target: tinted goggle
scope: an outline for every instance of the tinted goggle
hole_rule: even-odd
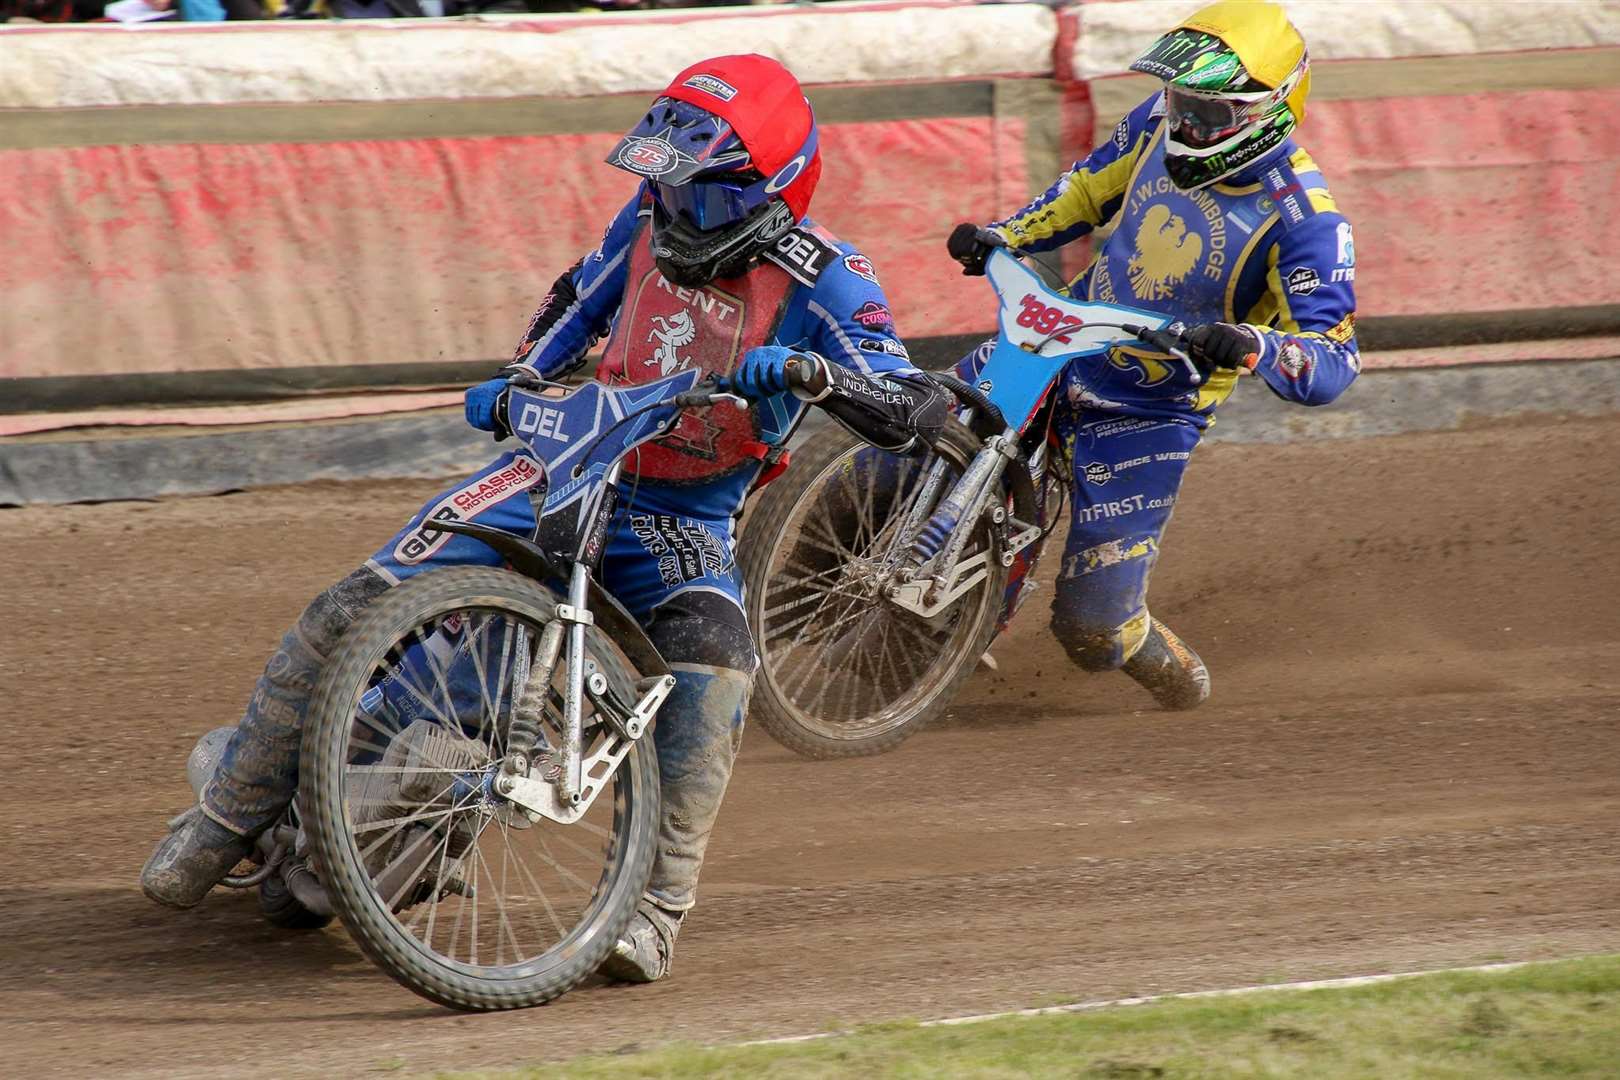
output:
[[[698,178],[679,184],[669,184],[656,180],[648,181],[653,197],[668,215],[685,217],[688,223],[701,231],[709,231],[737,223],[769,199],[768,182],[755,176],[748,182],[721,177]]]
[[[1166,118],[1171,129],[1187,144],[1193,146],[1211,146],[1241,131],[1256,115],[1254,105],[1262,103],[1202,96],[1190,93],[1175,87],[1168,87],[1166,95]],[[1260,95],[1243,95],[1269,99],[1272,95],[1268,92]]]
[[[752,168],[744,172],[698,176],[680,183],[669,183],[655,179],[648,179],[648,186],[659,205],[668,215],[685,217],[690,224],[702,231],[709,231],[737,223],[795,181],[815,158],[819,144],[818,130],[812,125],[810,133],[791,161],[771,177],[762,178]]]
[[[1173,85],[1167,85],[1165,96],[1166,118],[1170,128],[1187,146],[1208,147],[1227,139],[1270,114],[1285,102],[1298,84],[1308,64],[1308,56],[1303,56],[1287,80],[1274,90],[1214,95],[1198,94]]]

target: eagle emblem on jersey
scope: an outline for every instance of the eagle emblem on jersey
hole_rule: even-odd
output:
[[[1161,204],[1151,206],[1144,214],[1136,236],[1135,252],[1128,261],[1127,272],[1135,297],[1142,301],[1154,301],[1166,299],[1197,265],[1204,248],[1202,237],[1195,232],[1189,232],[1183,219]]]
[[[667,376],[688,366],[691,360],[680,356],[677,350],[690,344],[696,336],[696,327],[689,311],[679,310],[668,318],[654,315],[651,319],[653,328],[646,338],[648,342],[658,341],[654,354],[654,362],[658,365],[661,376]]]
[[[1174,374],[1174,370],[1160,355],[1128,346],[1121,346],[1111,350],[1109,357],[1110,363],[1117,368],[1137,375],[1136,386],[1141,387],[1152,387],[1164,382]]]

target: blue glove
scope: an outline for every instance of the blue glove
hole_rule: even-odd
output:
[[[799,354],[787,347],[766,345],[750,349],[744,356],[742,362],[730,378],[730,386],[737,393],[754,401],[759,401],[784,392],[788,389],[787,364]]]
[[[494,433],[497,442],[511,434],[505,414],[505,395],[509,385],[505,378],[494,378],[469,388],[466,392],[464,400],[465,418],[472,427]]]

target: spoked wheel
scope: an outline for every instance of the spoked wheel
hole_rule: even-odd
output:
[[[499,765],[508,752],[512,714],[556,602],[543,586],[508,570],[456,568],[423,573],[381,597],[353,623],[322,672],[302,744],[300,797],[317,869],[343,923],[369,957],[395,979],[425,997],[455,1009],[490,1010],[532,1006],[564,993],[597,970],[628,923],[647,882],[654,850],[659,800],[656,755],[649,735],[637,740],[615,770],[606,761],[615,733],[585,705],[585,792],[599,791],[581,818],[569,824],[529,813],[500,794]],[[561,768],[563,664],[557,663],[528,777],[551,781]],[[593,628],[587,636],[588,657],[630,701],[634,682],[618,652]]]
[[[793,750],[815,759],[867,755],[892,749],[943,711],[993,638],[1007,573],[992,553],[988,577],[942,612],[928,619],[896,606],[884,596],[884,586],[904,559],[915,529],[933,506],[917,507],[921,497],[935,503],[963,473],[981,443],[968,429],[952,419],[929,458],[903,458],[874,449],[830,425],[796,455],[793,469],[764,492],[744,531],[742,563],[749,590],[749,617],[762,658],[753,714],[772,736]],[[962,554],[966,560],[994,544],[987,524],[981,523]],[[944,483],[929,495],[924,482],[935,459],[944,461]]]

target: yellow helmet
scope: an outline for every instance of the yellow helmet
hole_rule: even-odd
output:
[[[1131,67],[1165,81],[1167,171],[1178,186],[1188,190],[1215,182],[1255,162],[1282,143],[1304,115],[1310,84],[1308,51],[1302,38],[1278,4],[1257,0],[1223,0],[1197,11],[1160,39]]]

